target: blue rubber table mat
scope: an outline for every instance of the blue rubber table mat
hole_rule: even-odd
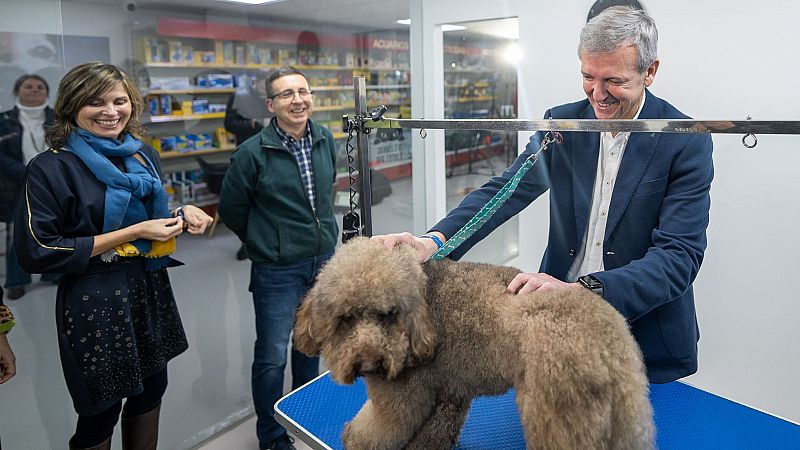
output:
[[[800,426],[679,382],[651,386],[651,396],[657,433],[657,445],[660,450],[683,449],[730,449],[734,450],[773,449],[800,450]],[[366,387],[360,379],[352,386],[336,385],[325,373],[314,381],[284,397],[275,405],[276,419],[313,448],[343,449],[340,437],[344,424],[356,414],[366,400]],[[461,434],[457,449],[484,450],[525,448],[523,434],[512,390],[503,396],[483,397],[474,400]]]

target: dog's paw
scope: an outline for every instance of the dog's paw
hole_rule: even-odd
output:
[[[350,450],[365,450],[369,449],[366,441],[365,443],[363,439],[359,439],[357,434],[354,429],[352,422],[348,422],[345,426],[341,436],[343,444],[345,449]]]

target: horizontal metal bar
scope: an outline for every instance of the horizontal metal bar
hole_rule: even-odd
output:
[[[713,133],[736,134],[777,134],[800,135],[800,121],[767,121],[745,120],[735,121],[713,120],[677,119],[667,120],[657,119],[623,120],[557,119],[528,120],[524,119],[402,119],[384,118],[378,121],[364,119],[363,125],[368,128],[437,129],[522,131],[567,131],[590,132],[648,132],[671,133]]]

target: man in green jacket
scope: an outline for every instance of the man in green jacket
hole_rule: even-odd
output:
[[[310,120],[313,109],[312,93],[305,75],[293,67],[282,67],[274,71],[266,81],[267,109],[275,115],[270,124],[258,134],[248,139],[237,148],[223,182],[219,211],[225,223],[242,241],[252,262],[250,288],[253,295],[256,323],[256,339],[252,372],[252,390],[257,418],[257,432],[260,449],[294,449],[291,439],[273,417],[273,405],[282,395],[287,348],[296,310],[300,301],[311,286],[320,268],[332,255],[337,241],[338,229],[333,212],[332,191],[336,176],[336,155],[333,137],[330,131]],[[298,388],[318,375],[319,357],[309,357],[292,349],[292,388]]]

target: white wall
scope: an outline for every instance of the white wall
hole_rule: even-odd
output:
[[[795,168],[800,166],[800,136],[760,136],[756,150],[745,150],[740,143],[741,136],[714,135],[716,177],[712,187],[712,207],[708,251],[695,287],[701,335],[699,372],[686,381],[708,390],[800,423],[800,385],[795,380],[800,367],[800,302],[793,278],[800,244],[796,231],[800,216],[796,204],[800,194],[800,181]],[[799,98],[795,88],[800,59],[795,47],[800,35],[795,22],[800,6],[777,0],[753,2],[712,0],[701,2],[682,0],[664,2],[641,0],[659,26],[661,65],[651,91],[697,119],[769,119],[800,120],[800,113],[795,111]],[[519,106],[521,118],[539,118],[548,107],[583,98],[576,50],[579,34],[593,1],[555,2],[512,0],[493,2],[490,8],[480,0],[421,1],[421,13],[425,21],[425,37],[431,33],[434,24],[518,16],[524,58],[519,71]],[[547,200],[541,199],[521,214],[519,267],[534,271],[538,266],[547,234]],[[426,61],[441,56],[442,50],[428,42],[421,46]],[[426,105],[426,109],[414,117],[433,117]]]

